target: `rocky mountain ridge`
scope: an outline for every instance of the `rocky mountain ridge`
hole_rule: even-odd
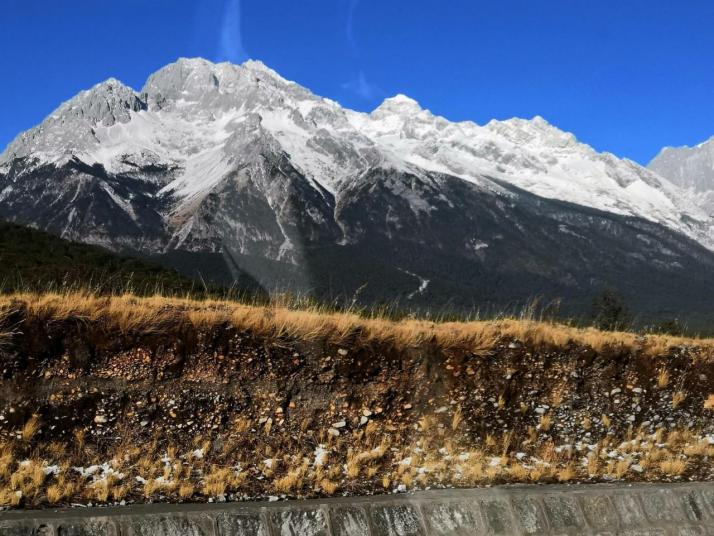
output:
[[[666,178],[686,192],[691,204],[701,207],[707,214],[714,214],[714,137],[713,137],[693,147],[666,147],[648,164],[648,168]]]
[[[714,287],[711,217],[703,207],[691,204],[685,190],[633,162],[598,153],[540,118],[493,121],[483,126],[468,121],[453,123],[424,109],[403,94],[387,99],[370,114],[344,109],[338,103],[317,96],[257,61],[215,64],[201,59],[182,59],[153,73],[139,93],[112,78],[65,102],[41,124],[18,136],[0,156],[0,217],[48,230],[64,237],[153,257],[187,272],[228,284],[246,274],[268,289],[278,288],[374,303],[397,300],[413,305],[503,308],[537,295],[550,299],[563,298],[574,304],[571,312],[583,311],[592,294],[605,287],[617,286],[647,314],[662,315],[689,309]],[[676,302],[647,295],[653,280]]]

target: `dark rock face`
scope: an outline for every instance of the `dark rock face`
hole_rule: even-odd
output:
[[[0,206],[0,218],[46,230],[67,239],[101,245],[117,251],[132,250],[143,253],[155,250],[166,238],[166,230],[160,214],[162,201],[155,198],[157,187],[151,183],[128,176],[119,176],[108,174],[101,165],[90,166],[75,158],[60,167],[50,164],[25,170],[28,162],[24,159],[14,162],[7,174],[0,174],[0,188],[10,188],[13,192],[5,196]]]

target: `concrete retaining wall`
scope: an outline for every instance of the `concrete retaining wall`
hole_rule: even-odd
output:
[[[669,485],[605,485],[501,487],[472,490],[455,490],[420,492],[416,494],[285,502],[184,505],[148,505],[111,508],[64,509],[27,512],[15,511],[0,513],[0,535],[5,536],[346,536],[441,536],[515,535],[684,536],[714,535],[714,484],[697,483]]]

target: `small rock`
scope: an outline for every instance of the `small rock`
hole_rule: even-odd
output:
[[[638,473],[642,473],[644,470],[642,466],[638,464],[635,464],[630,466],[630,469]]]
[[[349,352],[345,349],[338,349],[338,354],[342,356],[346,356],[348,353]]]
[[[408,410],[412,409],[412,407],[413,407],[411,403],[410,403],[403,405],[403,409]]]
[[[360,425],[364,425],[369,422],[369,421],[368,417],[364,416],[363,415],[360,419]]]
[[[340,431],[339,430],[334,428],[330,428],[328,431],[329,434],[335,437],[339,436],[340,435]]]
[[[337,429],[342,428],[346,426],[346,421],[342,420],[332,424],[332,427]]]
[[[106,423],[107,421],[107,420],[106,416],[102,415],[96,415],[94,418],[94,422],[100,424]]]

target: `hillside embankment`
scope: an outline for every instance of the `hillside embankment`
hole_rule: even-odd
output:
[[[32,506],[145,502],[188,502],[367,494],[441,487],[466,487],[517,482],[683,481],[711,479],[714,475],[714,341],[606,332],[526,320],[437,323],[418,320],[398,321],[278,305],[252,306],[231,302],[126,296],[104,297],[75,294],[22,294],[0,297],[0,503],[7,506]]]

